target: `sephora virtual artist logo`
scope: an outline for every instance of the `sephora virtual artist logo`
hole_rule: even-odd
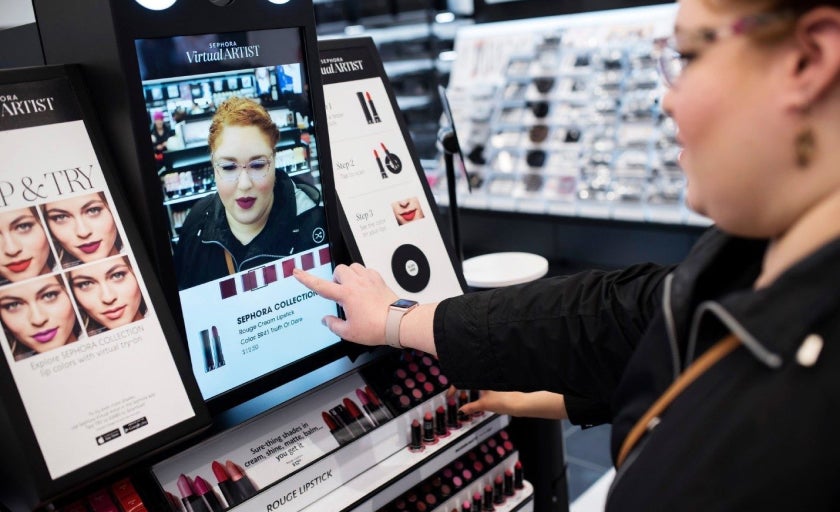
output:
[[[340,57],[331,58],[321,59],[321,71],[323,75],[325,75],[355,71],[364,71],[364,64],[362,59],[346,61]]]
[[[193,50],[185,52],[188,62],[192,64],[196,63],[211,62],[215,62],[248,58],[259,57],[260,51],[260,45],[239,46],[237,42],[233,41],[221,41],[208,44],[208,49],[204,51]]]
[[[16,94],[8,94],[6,95],[0,94],[0,117],[14,117],[39,113],[55,110],[55,102],[54,97],[47,97],[32,99],[19,99]]]

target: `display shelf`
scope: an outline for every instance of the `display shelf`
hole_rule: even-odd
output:
[[[508,425],[510,417],[494,415],[483,419],[477,419],[457,430],[450,430],[448,437],[438,438],[437,444],[425,445],[421,452],[412,452],[406,447],[367,470],[304,510],[312,512],[327,510],[335,511],[346,510],[361,512],[378,510],[417,483],[430,477],[459,455],[471,449],[489,436]],[[359,503],[369,496],[366,502]]]

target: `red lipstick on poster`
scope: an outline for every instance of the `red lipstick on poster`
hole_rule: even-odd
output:
[[[194,480],[194,489],[197,495],[204,500],[212,512],[223,512],[224,507],[208,482],[200,476],[196,476]]]
[[[233,507],[245,501],[239,493],[237,488],[229,476],[223,465],[216,461],[212,461],[211,468],[216,479],[223,496],[229,507]]]
[[[374,121],[368,108],[368,106],[365,100],[364,94],[361,92],[355,92],[362,108],[367,124],[373,124]]]
[[[374,427],[372,423],[362,413],[356,404],[349,398],[343,398],[343,404],[348,413],[352,418],[354,422],[358,423],[365,432],[372,430]]]
[[[335,421],[335,420],[331,415],[326,412],[322,412],[322,419],[337,442],[341,445],[343,445],[352,440],[352,436],[346,428]]]
[[[244,501],[255,495],[257,491],[254,485],[241,468],[230,460],[227,460],[225,464],[226,470],[230,476],[233,483],[237,488]]]
[[[329,411],[335,420],[336,419],[339,424],[344,424],[350,432],[353,439],[363,436],[365,432],[361,425],[357,422],[354,419],[346,408],[341,404],[337,405]]]
[[[381,160],[380,159],[379,154],[377,150],[373,150],[374,155],[377,163],[380,170],[381,177],[384,179],[388,179],[388,176],[383,165]]]
[[[191,481],[186,475],[181,474],[177,481],[177,486],[180,493],[182,502],[188,512],[210,512],[210,510],[202,498],[196,495]]]
[[[365,392],[361,389],[356,389],[356,394],[357,398],[361,404],[366,416],[373,425],[373,426],[377,426],[380,424],[371,406],[370,400]]]
[[[370,93],[366,91],[365,95],[370,108],[370,110],[373,116],[373,120],[376,124],[377,123],[381,122],[381,120],[376,109],[371,97]]]
[[[218,368],[225,365],[225,361],[222,349],[220,338],[218,332],[217,326],[212,326],[212,333],[214,346],[215,362],[215,367]]]

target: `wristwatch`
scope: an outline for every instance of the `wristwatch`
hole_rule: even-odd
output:
[[[405,299],[399,299],[389,305],[388,315],[386,320],[385,337],[385,341],[389,346],[400,349],[403,348],[400,342],[400,326],[403,316],[415,308],[420,304],[416,301]]]

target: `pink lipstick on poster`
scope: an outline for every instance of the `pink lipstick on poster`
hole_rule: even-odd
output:
[[[374,427],[372,423],[362,413],[356,404],[349,398],[343,398],[343,405],[353,421],[359,424],[365,432],[372,430]]]
[[[356,395],[362,406],[362,408],[365,412],[367,417],[375,427],[380,424],[371,405],[370,400],[365,392],[361,389],[356,389]]]
[[[370,110],[373,116],[373,122],[377,123],[381,122],[381,120],[376,109],[371,97],[370,93],[366,91],[365,95],[370,108]]]
[[[196,476],[194,480],[194,489],[196,493],[209,507],[212,512],[222,512],[224,508],[218,497],[216,495],[209,483],[200,476]]]
[[[240,494],[243,498],[243,501],[249,499],[257,493],[256,489],[251,481],[240,467],[230,460],[227,460],[225,464],[225,469],[230,476],[233,483],[238,489]]]
[[[210,512],[210,510],[202,498],[196,495],[191,481],[186,475],[181,474],[177,481],[177,486],[180,493],[182,502],[188,512]]]

